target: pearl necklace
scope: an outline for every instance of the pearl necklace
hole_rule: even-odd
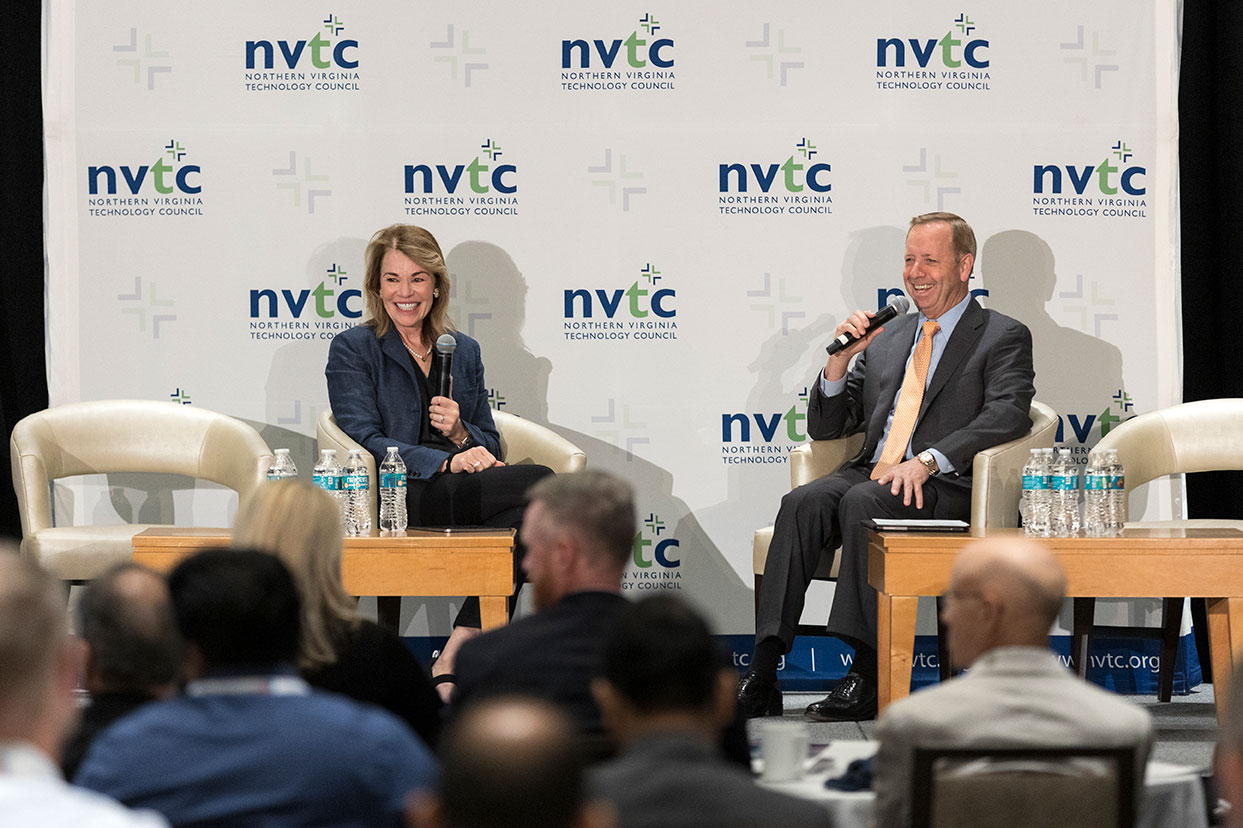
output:
[[[429,357],[432,350],[430,346],[427,351],[427,352],[421,355],[414,350],[403,340],[403,345],[410,355],[414,357],[421,362]]]

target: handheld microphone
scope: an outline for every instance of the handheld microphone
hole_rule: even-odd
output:
[[[878,311],[870,320],[868,330],[885,324],[900,315],[907,313],[910,307],[910,300],[904,296],[892,296],[885,307]],[[859,338],[845,331],[833,341],[826,349],[827,353],[831,356],[857,342]]]
[[[438,371],[438,381],[437,396],[450,397],[452,355],[456,347],[456,340],[452,335],[447,333],[440,336],[435,344],[436,356],[436,363]]]

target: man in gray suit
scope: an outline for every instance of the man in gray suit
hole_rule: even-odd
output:
[[[915,747],[1134,747],[1139,782],[1152,744],[1152,721],[1146,711],[1071,674],[1048,650],[1048,633],[1063,603],[1066,581],[1061,565],[1045,547],[1023,538],[983,541],[966,547],[956,560],[943,610],[954,665],[971,668],[965,676],[917,693],[888,707],[877,725],[878,752],[874,766],[878,827],[907,826],[914,751]]]
[[[813,388],[808,411],[808,434],[814,439],[830,439],[865,432],[863,451],[834,473],[790,492],[781,501],[758,598],[756,644],[750,671],[739,684],[738,698],[747,715],[780,715],[783,702],[775,681],[779,660],[790,648],[803,608],[806,591],[823,549],[841,546],[841,561],[828,631],[856,649],[851,670],[825,699],[807,707],[807,716],[820,721],[859,720],[876,716],[876,593],[867,580],[867,532],[861,522],[872,517],[969,519],[972,460],[977,451],[1020,437],[1030,428],[1029,409],[1034,392],[1030,333],[1020,322],[981,307],[968,293],[976,252],[975,234],[963,219],[951,213],[929,213],[913,218],[907,235],[903,276],[905,288],[918,310],[876,329],[870,326],[872,312],[854,311],[837,329],[837,336],[848,335],[853,343],[830,357]]]
[[[615,804],[618,828],[769,828],[828,828],[830,816],[821,804],[798,799],[756,786],[747,771],[722,757],[719,746],[722,731],[735,718],[734,672],[718,650],[704,621],[688,606],[673,596],[657,595],[627,607],[605,646],[602,676],[593,682],[593,690],[609,728],[622,745],[622,755],[596,769],[591,779],[595,792]]]

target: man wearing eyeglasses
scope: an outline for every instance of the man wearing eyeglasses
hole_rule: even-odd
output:
[[[917,693],[887,707],[875,730],[879,746],[874,769],[874,787],[877,797],[877,824],[880,828],[909,825],[909,796],[915,747],[1134,747],[1138,786],[1152,745],[1152,723],[1148,712],[1073,675],[1049,650],[1048,635],[1064,600],[1066,578],[1059,562],[1043,545],[1020,538],[981,541],[965,548],[956,559],[943,606],[951,659],[956,667],[971,669],[963,676]]]

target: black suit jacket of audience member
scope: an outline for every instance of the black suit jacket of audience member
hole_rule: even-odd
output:
[[[601,717],[590,691],[590,681],[600,673],[602,647],[627,602],[620,594],[586,590],[568,595],[551,607],[480,636],[464,645],[456,660],[457,690],[451,713],[480,698],[514,693],[538,696],[560,706],[573,718],[582,734],[589,739],[604,739]]]

